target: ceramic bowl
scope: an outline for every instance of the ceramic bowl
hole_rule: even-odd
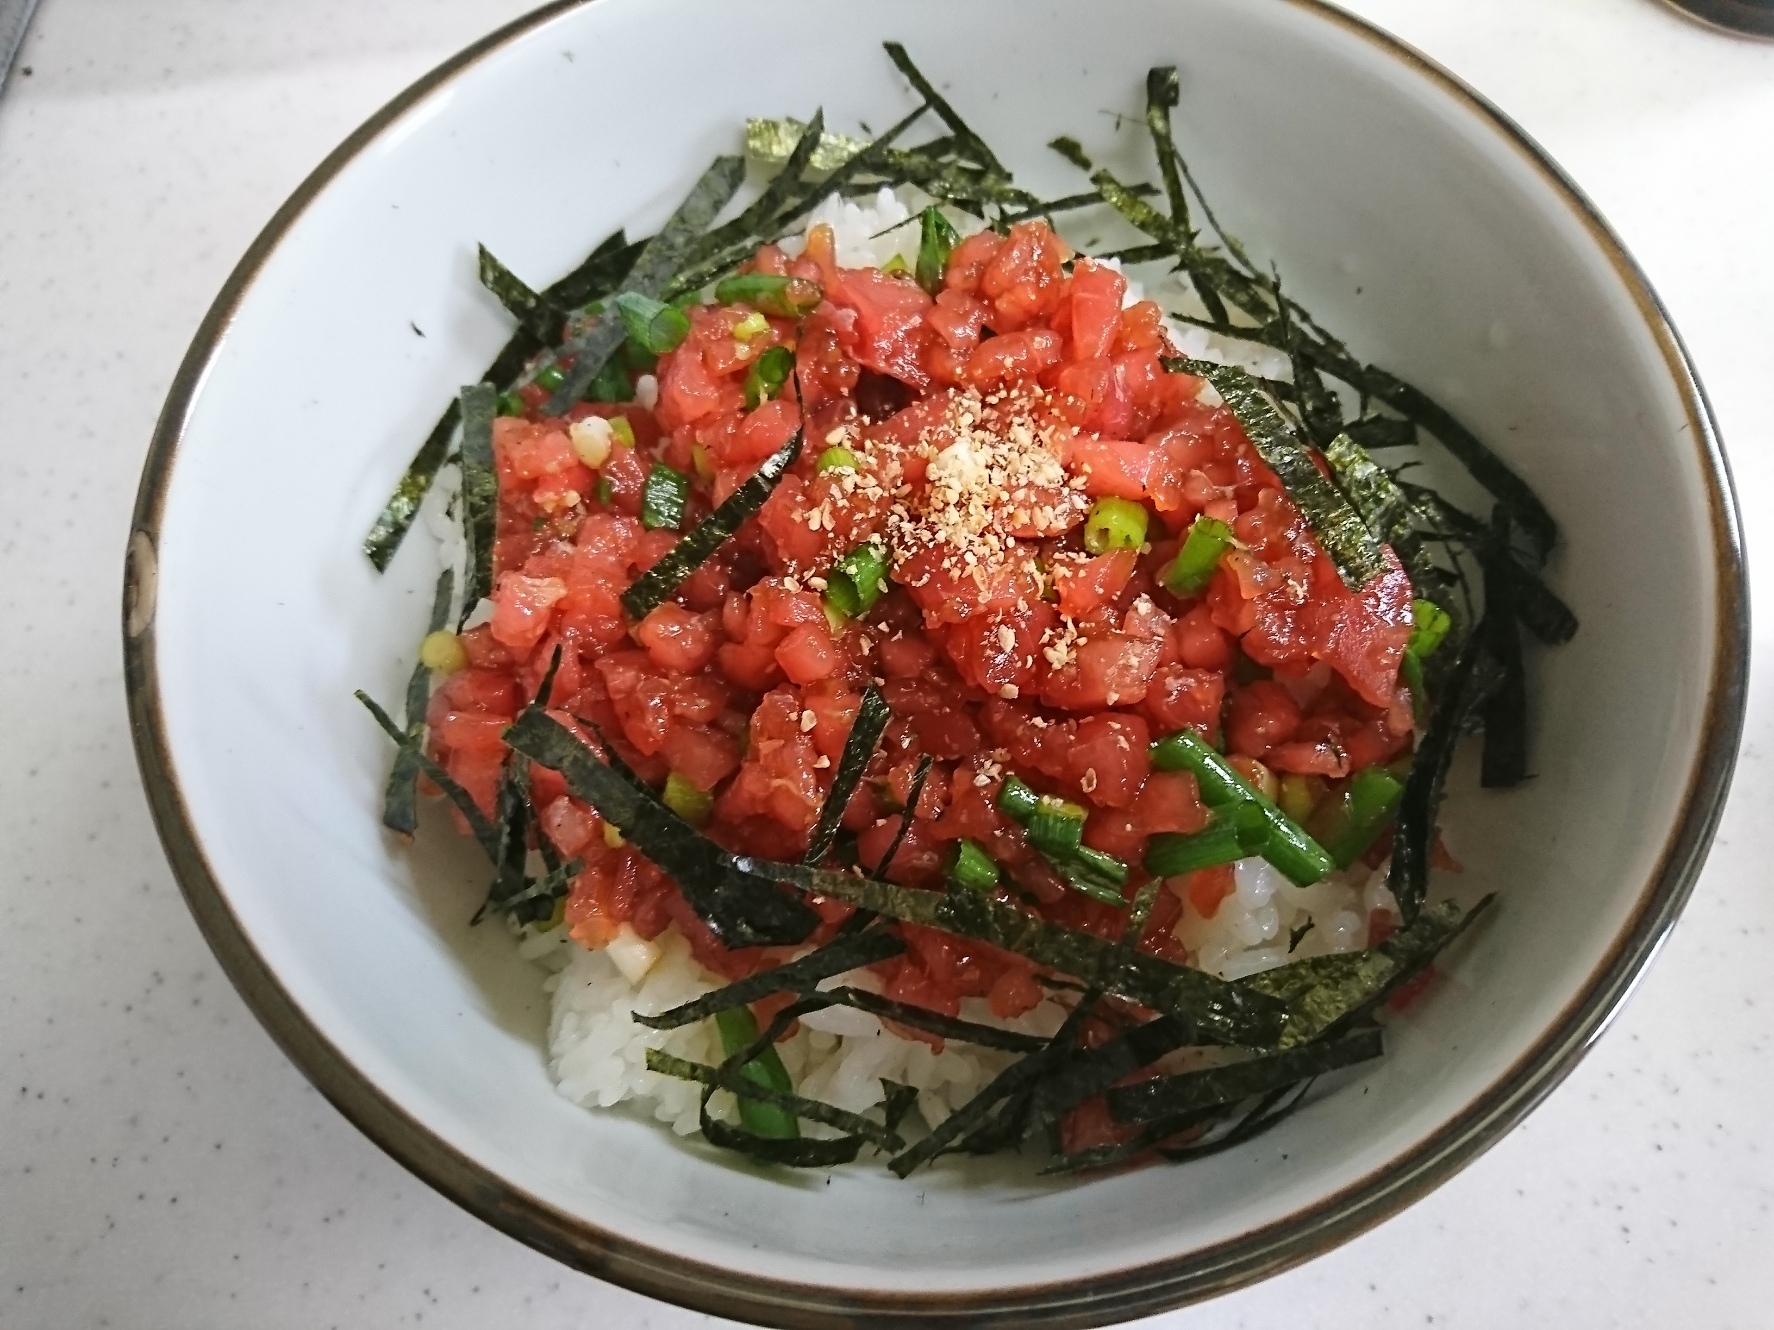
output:
[[[167,849],[198,919],[236,984],[289,1054],[348,1117],[417,1174],[486,1220],[572,1265],[659,1297],[737,1318],[792,1325],[1105,1323],[1219,1292],[1319,1253],[1411,1202],[1496,1140],[1557,1083],[1621,1004],[1669,929],[1707,849],[1737,746],[1748,657],[1744,571],[1728,474],[1691,366],[1645,281],[1588,204],[1521,133],[1452,78],[1385,36],[1312,0],[1121,0],[1088,6],[1038,1],[600,0],[543,9],[474,46],[403,94],[328,158],[270,223],[219,295],[176,380],[147,463],[131,541],[125,651],[140,761]],[[1457,772],[1447,820],[1466,898],[1496,888],[1501,908],[1449,961],[1438,989],[1395,1026],[1389,1057],[1246,1147],[1196,1163],[1068,1183],[1037,1182],[1027,1164],[942,1168],[901,1183],[875,1167],[784,1177],[737,1165],[639,1118],[579,1110],[552,1091],[543,1061],[540,981],[497,930],[467,928],[475,886],[443,836],[410,857],[378,828],[378,790],[390,755],[351,690],[396,696],[422,623],[436,556],[420,536],[378,577],[358,550],[363,533],[442,404],[491,359],[509,322],[473,278],[475,241],[548,281],[618,223],[650,230],[714,153],[736,149],[743,116],[824,111],[836,128],[886,124],[913,104],[878,44],[899,37],[1027,183],[1050,196],[1079,186],[1045,142],[1066,131],[1113,160],[1117,113],[1139,113],[1147,66],[1174,61],[1182,70],[1181,140],[1226,222],[1359,351],[1437,393],[1536,487],[1564,528],[1551,576],[1584,624],[1572,645],[1532,660],[1535,781],[1516,793],[1488,794]]]

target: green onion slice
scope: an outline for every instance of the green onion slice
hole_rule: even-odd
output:
[[[1152,745],[1152,766],[1161,771],[1187,770],[1195,774],[1203,802],[1213,809],[1240,803],[1254,804],[1265,824],[1257,852],[1298,886],[1307,886],[1320,880],[1336,866],[1330,855],[1297,823],[1246,782],[1241,775],[1194,730],[1185,728]]]
[[[1041,797],[1016,775],[1007,775],[1002,784],[995,804],[999,811],[1017,821],[1026,823],[1033,815],[1039,806]]]
[[[1220,520],[1203,515],[1196,518],[1177,556],[1162,573],[1161,580],[1166,589],[1180,597],[1197,595],[1204,590],[1218,566],[1224,551],[1233,543],[1233,533],[1229,525]]]
[[[614,304],[626,331],[630,344],[649,354],[657,356],[675,350],[688,335],[690,328],[687,316],[678,308],[638,292],[626,291],[615,297]],[[557,367],[551,366],[557,380],[565,381]]]
[[[771,1139],[795,1139],[801,1134],[794,1114],[778,1106],[740,1096],[738,1101],[742,1124],[754,1134]],[[739,1006],[717,1012],[715,1019],[725,1056],[731,1058],[740,1055],[759,1038],[759,1029],[749,1007]],[[765,1088],[783,1093],[793,1093],[793,1084],[774,1046],[770,1046],[737,1069],[739,1076]]]
[[[1128,499],[1111,496],[1097,499],[1086,518],[1083,539],[1086,550],[1093,556],[1119,550],[1138,550],[1145,541],[1148,525],[1148,514],[1143,505]]]
[[[817,284],[800,278],[747,272],[724,279],[715,288],[716,302],[723,304],[744,303],[752,305],[764,314],[784,318],[801,318],[812,312],[823,298],[823,292]]]
[[[888,563],[885,547],[866,541],[841,557],[827,574],[826,600],[848,618],[865,614],[876,603],[887,588]]]
[[[852,451],[842,446],[834,446],[824,450],[817,460],[816,471],[821,472],[836,469],[860,470],[858,459]]]
[[[662,803],[693,826],[702,826],[706,824],[712,812],[714,802],[712,793],[700,789],[687,778],[673,770],[668,775],[662,794]]]
[[[1080,805],[1050,796],[1040,798],[1026,825],[1030,843],[1047,855],[1067,855],[1079,849],[1087,813]]]
[[[744,403],[747,410],[754,410],[763,402],[778,397],[794,370],[794,354],[785,347],[773,346],[761,354],[753,363],[744,381]]]
[[[933,297],[943,288],[948,258],[961,237],[937,206],[932,205],[924,210],[920,218],[920,242],[915,269],[917,283]]]
[[[947,869],[948,880],[967,890],[988,892],[997,886],[1000,876],[999,866],[982,847],[970,839],[962,838],[956,842]]]
[[[640,515],[642,525],[649,530],[681,528],[686,510],[689,493],[689,480],[684,474],[665,464],[656,462],[649,471],[644,485]]]

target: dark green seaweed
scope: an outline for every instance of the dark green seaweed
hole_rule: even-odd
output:
[[[453,399],[419,449],[365,539],[363,549],[378,571],[384,571],[415,517],[419,507],[449,453],[449,447],[460,420],[459,400]],[[554,308],[569,308],[607,292],[629,268],[641,247],[628,245],[621,229],[605,239],[579,267],[544,292],[544,299]],[[526,326],[520,327],[481,377],[496,387],[511,382],[545,343],[536,333]]]
[[[652,861],[672,876],[693,909],[727,946],[790,945],[805,940],[818,925],[818,917],[808,906],[735,867],[735,859],[658,801],[653,793],[598,759],[573,733],[541,711],[531,707],[505,732],[510,748],[562,774],[574,796],[591,805]]]
[[[1151,1079],[1134,1085],[1113,1087],[1105,1091],[1105,1101],[1116,1122],[1147,1123],[1228,1105],[1383,1055],[1383,1036],[1378,1026],[1356,1026],[1340,1036],[1299,1045],[1282,1052],[1262,1054],[1234,1063]]]
[[[398,748],[385,789],[383,823],[389,829],[403,836],[412,836],[417,828],[417,782],[421,767],[418,758],[422,749],[426,710],[430,695],[430,670],[420,661],[410,675],[405,698],[405,739]],[[436,632],[445,627],[453,594],[454,571],[446,568],[440,574],[436,584],[427,633]]]
[[[675,593],[684,580],[763,506],[781,479],[797,459],[802,448],[803,432],[798,430],[791,439],[759,466],[758,470],[708,516],[641,575],[623,593],[622,602],[631,619],[638,623]]]
[[[483,245],[478,245],[478,273],[482,285],[497,298],[509,313],[536,336],[547,337],[557,330],[562,314],[520,279]]]
[[[985,143],[961,118],[916,66],[900,43],[889,41],[882,43],[893,63],[907,79],[921,98],[949,127],[963,152],[971,157],[976,164],[1007,180],[1010,174]]]
[[[831,850],[839,828],[839,823],[892,716],[890,709],[879,691],[871,684],[865,691],[813,832],[803,863],[815,866],[822,865]]]
[[[353,694],[371,713],[383,730],[405,751],[411,751],[421,773],[430,778],[461,812],[473,835],[491,861],[497,863],[499,856],[499,833],[464,788],[437,763],[423,752],[422,746],[412,741],[380,705],[360,689]]]
[[[1262,1046],[1278,1034],[1279,1014],[1267,1001],[1252,1001],[1233,986],[1204,973],[1178,966],[1057,925],[976,893],[925,891],[853,876],[740,857],[738,867],[766,880],[783,882],[881,914],[986,941],[1052,969],[1090,982],[1192,1024],[1205,1041]]]
[[[1034,1053],[1046,1048],[1048,1041],[1040,1037],[953,1017],[913,1004],[896,1001],[861,989],[842,987],[821,992],[816,995],[834,1004],[850,1007],[949,1039],[1011,1052]]]
[[[1483,741],[1480,784],[1486,788],[1509,788],[1527,779],[1527,696],[1521,639],[1517,621],[1518,607],[1516,565],[1510,554],[1511,523],[1507,510],[1499,503],[1494,512],[1491,540],[1479,549],[1485,599],[1484,639],[1486,649],[1499,670],[1498,680],[1482,703]]]
[[[1186,372],[1207,378],[1238,419],[1259,455],[1278,477],[1311,526],[1322,548],[1330,556],[1346,586],[1355,591],[1385,571],[1386,565],[1378,541],[1349,502],[1321,473],[1305,445],[1296,437],[1246,372],[1239,368],[1189,360],[1182,367]]]
[[[1443,788],[1456,745],[1472,703],[1471,684],[1487,630],[1483,622],[1464,647],[1443,683],[1430,722],[1416,749],[1396,817],[1388,885],[1408,926],[1415,918],[1427,894],[1429,855]]]
[[[892,863],[911,826],[924,785],[935,761],[930,754],[922,754],[914,771],[913,779],[909,787],[906,806],[894,836],[881,858],[869,875],[884,882]]]
[[[492,424],[496,410],[496,393],[491,385],[483,383],[463,388],[459,399],[462,433],[460,448],[462,527],[468,553],[464,581],[462,618],[465,622],[480,600],[491,593],[493,559],[497,520],[498,484],[492,449]]]
[[[821,1102],[771,1088],[741,1077],[736,1067],[731,1070],[679,1058],[655,1049],[647,1049],[647,1068],[657,1073],[729,1091],[740,1097],[771,1105],[804,1119],[822,1123],[891,1151],[903,1148],[904,1142],[897,1132],[867,1118]]]
[[[716,158],[658,233],[645,245],[623,283],[623,289],[651,297],[661,297],[672,277],[684,267],[692,248],[736,192],[745,174],[743,157],[725,156]],[[556,363],[572,359],[561,384],[543,408],[548,415],[561,416],[582,397],[612,353],[622,345],[627,336],[622,320],[609,310],[576,337],[568,341],[556,355]]]
[[[906,944],[894,934],[877,930],[840,936],[807,956],[738,980],[690,1002],[652,1016],[634,1013],[635,1022],[657,1029],[671,1029],[700,1021],[737,1005],[747,1005],[773,993],[812,990],[822,980],[903,953]]]
[[[1045,1076],[1035,1092],[1034,1111],[1043,1119],[1055,1119],[1137,1070],[1189,1043],[1195,1032],[1190,1025],[1164,1016],[1135,1027],[1092,1049],[1081,1051]]]
[[[1303,959],[1241,980],[1239,986],[1283,1001],[1290,1011],[1278,1048],[1283,1051],[1318,1040],[1361,1019],[1406,981],[1416,975],[1488,908],[1494,898],[1488,895],[1464,914],[1455,901],[1442,901],[1420,910],[1414,920],[1368,951]]]
[[[1368,451],[1409,446],[1415,446],[1418,442],[1416,425],[1411,421],[1395,417],[1370,415],[1351,422],[1346,427],[1346,431],[1353,441]]]

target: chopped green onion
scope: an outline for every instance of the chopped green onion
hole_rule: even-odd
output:
[[[602,505],[607,506],[611,503],[613,496],[613,487],[609,477],[600,477],[595,490],[597,501]]]
[[[1188,770],[1195,775],[1203,802],[1211,809],[1248,802],[1258,807],[1265,826],[1260,838],[1254,837],[1251,852],[1258,853],[1297,885],[1306,887],[1320,880],[1337,865],[1328,852],[1289,816],[1244,780],[1242,776],[1193,729],[1184,729],[1153,744],[1151,752],[1152,766],[1161,771]]]
[[[1339,867],[1347,867],[1361,857],[1391,819],[1403,795],[1404,783],[1383,767],[1373,766],[1358,772],[1340,798],[1329,802],[1314,824],[1319,839]]]
[[[633,399],[633,390],[628,371],[621,358],[612,356],[605,364],[593,380],[586,394],[586,400],[598,402],[625,402]]]
[[[770,326],[767,318],[760,312],[754,312],[743,317],[733,328],[731,333],[735,339],[746,343],[755,337],[768,332]]]
[[[1325,791],[1325,785],[1322,778],[1285,772],[1280,778],[1280,791],[1276,801],[1279,807],[1289,816],[1304,825],[1320,802]]]
[[[559,365],[551,363],[538,372],[534,381],[536,385],[550,392],[556,391],[564,380],[564,372]]]
[[[1224,521],[1200,515],[1194,522],[1177,556],[1163,572],[1160,579],[1167,590],[1178,596],[1190,596],[1198,594],[1204,589],[1218,566],[1221,556],[1233,539],[1232,530]]]
[[[687,778],[673,770],[668,775],[662,794],[662,802],[670,809],[693,826],[702,826],[709,820],[713,805],[713,795],[700,789]]]
[[[1082,842],[1082,833],[1087,814],[1082,806],[1048,795],[1040,799],[1027,824],[1029,842],[1047,855],[1067,855],[1078,849]]]
[[[1016,775],[1007,775],[1002,783],[996,802],[997,809],[1017,822],[1026,822],[1036,811],[1040,803],[1040,796]]]
[[[964,838],[957,841],[947,870],[950,881],[965,889],[989,893],[998,884],[1000,873],[997,863],[974,841]]]
[[[960,239],[954,227],[935,205],[931,205],[921,214],[920,243],[915,271],[917,283],[933,297],[942,289],[950,253]]]
[[[737,1097],[742,1124],[755,1135],[773,1139],[796,1139],[801,1135],[796,1117],[785,1109],[743,1097]],[[739,1006],[716,1013],[715,1019],[725,1056],[729,1058],[739,1055],[758,1040],[760,1031],[749,1007]],[[776,1049],[772,1045],[739,1068],[739,1076],[755,1084],[785,1093],[793,1093],[793,1083]]]
[[[1435,653],[1447,635],[1452,626],[1451,616],[1433,601],[1418,598],[1412,603],[1413,631],[1405,650],[1421,660]]]
[[[1150,838],[1143,863],[1145,870],[1156,877],[1173,877],[1233,862],[1258,852],[1267,827],[1260,810],[1254,803],[1225,805],[1212,816],[1206,828],[1194,833],[1157,833]]]
[[[688,335],[690,328],[687,316],[677,308],[636,292],[625,291],[613,300],[630,342],[642,350],[656,355],[675,350]]]
[[[846,616],[855,617],[866,613],[876,602],[887,588],[887,555],[884,547],[866,541],[841,557],[827,574],[826,600]]]
[[[1083,539],[1086,550],[1094,556],[1117,550],[1138,550],[1145,541],[1149,516],[1143,505],[1125,498],[1103,497],[1094,503],[1086,519]]]
[[[794,354],[785,347],[773,346],[761,354],[748,371],[744,384],[744,403],[747,410],[756,409],[762,402],[778,396],[794,370]]]
[[[859,462],[854,453],[842,446],[834,446],[824,450],[817,460],[816,471],[821,472],[836,469],[860,470]]]
[[[818,284],[803,279],[754,273],[746,273],[726,278],[715,288],[715,299],[720,304],[749,303],[766,314],[787,318],[800,318],[811,312],[824,296]]]
[[[622,446],[632,448],[636,446],[636,440],[632,426],[626,417],[622,415],[616,415],[609,418],[613,436]]]
[[[648,530],[681,528],[686,510],[689,491],[689,480],[684,474],[665,464],[655,462],[649,471],[643,489],[640,517],[643,526]]]
[[[1071,888],[1101,902],[1117,906],[1127,904],[1121,893],[1129,875],[1128,866],[1109,854],[1086,846],[1081,846],[1064,856],[1050,856],[1049,861]]]
[[[500,416],[517,417],[525,414],[525,405],[521,397],[515,393],[502,393],[497,400],[497,412]]]
[[[895,253],[881,266],[881,270],[884,274],[897,275],[910,271],[910,266],[902,255]]]

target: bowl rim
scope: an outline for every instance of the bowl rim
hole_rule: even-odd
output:
[[[242,299],[288,230],[341,170],[406,111],[487,56],[554,18],[599,0],[553,0],[486,35],[417,80],[370,117],[314,168],[257,235],[208,309],[171,384],[144,464],[125,559],[123,622],[125,684],[133,742],[150,808],[172,870],[200,929],[235,987],[285,1053],[348,1120],[410,1172],[485,1222],[574,1268],[658,1299],[727,1318],[788,1327],[923,1324],[1094,1326],[1145,1316],[1230,1291],[1308,1260],[1366,1231],[1433,1190],[1503,1137],[1563,1080],[1621,1009],[1669,934],[1706,858],[1728,792],[1744,721],[1750,650],[1748,582],[1735,489],[1708,402],[1683,342],[1645,276],[1588,198],[1514,121],[1445,69],[1397,38],[1324,0],[1277,0],[1341,28],[1447,94],[1518,153],[1579,221],[1630,294],[1684,404],[1704,477],[1717,585],[1711,664],[1700,744],[1674,824],[1636,904],[1578,993],[1523,1055],[1429,1138],[1345,1188],[1264,1227],[1187,1255],[1066,1281],[952,1293],[884,1293],[766,1278],[671,1255],[571,1215],[502,1179],[439,1139],[370,1081],[311,1021],[253,946],[207,861],[183,799],[165,727],[157,675],[154,625],[159,527],[173,464],[199,387]]]

